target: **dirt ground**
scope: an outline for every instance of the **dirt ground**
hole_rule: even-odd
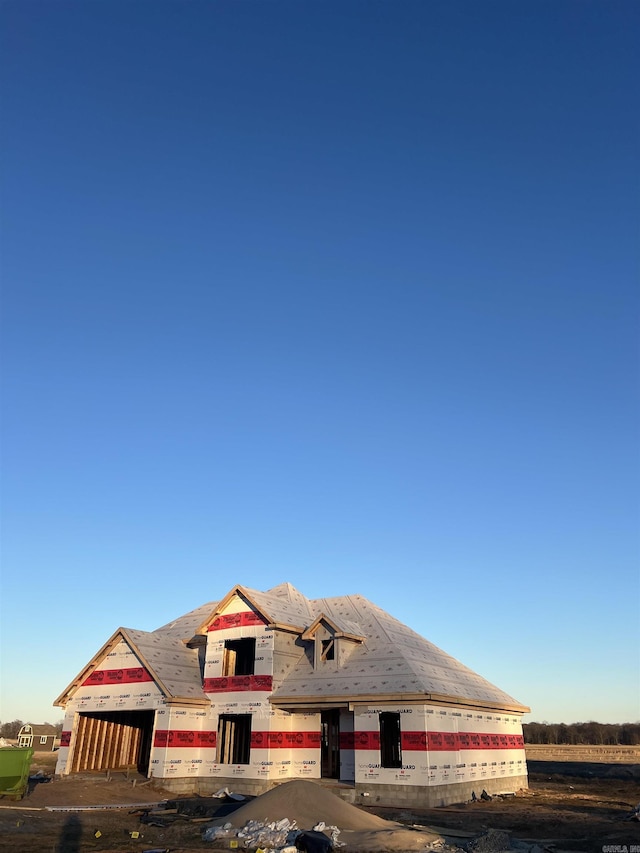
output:
[[[485,850],[496,851],[496,835],[489,838],[487,830],[508,832],[512,850],[532,851],[534,843],[544,850],[601,853],[605,847],[612,853],[640,853],[640,821],[628,819],[640,801],[640,765],[530,762],[530,790],[515,792],[514,796],[471,802],[461,805],[412,811],[371,806],[359,809],[365,813],[355,826],[363,832],[340,832],[344,853],[402,853],[428,849],[481,851],[480,839],[485,839]],[[121,774],[57,778],[51,777],[51,757],[41,753],[34,756],[28,793],[20,802],[0,797],[0,851],[19,853],[126,853],[155,851],[214,851],[231,847],[229,841],[203,841],[203,833],[217,814],[218,823],[223,823],[225,814],[239,808],[236,803],[208,798],[177,798],[140,777]],[[335,814],[348,822],[342,803]],[[295,815],[284,813],[270,816],[274,820]],[[383,818],[389,824],[375,824],[375,818]],[[42,781],[35,781],[39,769]],[[300,829],[312,829],[297,822]]]

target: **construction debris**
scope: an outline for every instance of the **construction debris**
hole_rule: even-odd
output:
[[[470,841],[466,846],[468,853],[500,853],[511,850],[511,844],[509,834],[503,830],[488,829],[487,831]]]
[[[210,796],[220,799],[225,799],[234,801],[239,802],[247,800],[244,795],[230,792],[228,788],[224,787],[226,788],[221,789],[215,793]]]
[[[622,820],[627,821],[640,821],[640,802],[633,810],[622,818]]]
[[[270,822],[250,820],[240,829],[234,827],[228,822],[221,827],[217,826],[210,827],[204,831],[202,838],[206,841],[216,841],[234,838],[238,839],[242,847],[255,850],[259,848],[272,850],[295,846],[295,841],[300,831],[297,827],[295,822],[285,818],[275,822]]]
[[[303,831],[298,834],[295,839],[295,848],[302,853],[328,853],[334,849],[334,843],[319,829],[315,829],[310,831]],[[331,828],[336,831],[336,838],[339,831],[335,827]]]

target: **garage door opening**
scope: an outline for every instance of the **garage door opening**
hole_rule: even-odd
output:
[[[79,714],[78,726],[75,736],[71,772],[130,769],[135,768],[139,773],[147,775],[149,766],[154,718],[154,711],[124,711],[122,712],[99,712]]]

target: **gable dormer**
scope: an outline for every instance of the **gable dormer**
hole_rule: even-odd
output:
[[[301,636],[302,640],[313,642],[313,657],[314,669],[318,671],[336,669],[340,668],[356,647],[360,645],[365,639],[360,633],[357,624],[341,624],[324,614],[320,614]]]
[[[268,630],[273,621],[263,606],[256,602],[250,590],[237,585],[212,609],[196,629],[196,635],[189,641],[191,645],[204,642],[204,664],[202,676],[203,689],[206,695],[233,692],[271,691],[273,682],[273,668],[274,640],[273,631]]]

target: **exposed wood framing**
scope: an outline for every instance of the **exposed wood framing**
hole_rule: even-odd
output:
[[[149,740],[152,723],[152,716],[139,712],[113,712],[100,714],[79,714],[75,740],[76,748],[73,753],[71,768],[71,772],[94,771],[134,767],[145,763],[147,757],[143,754],[144,744]]]

